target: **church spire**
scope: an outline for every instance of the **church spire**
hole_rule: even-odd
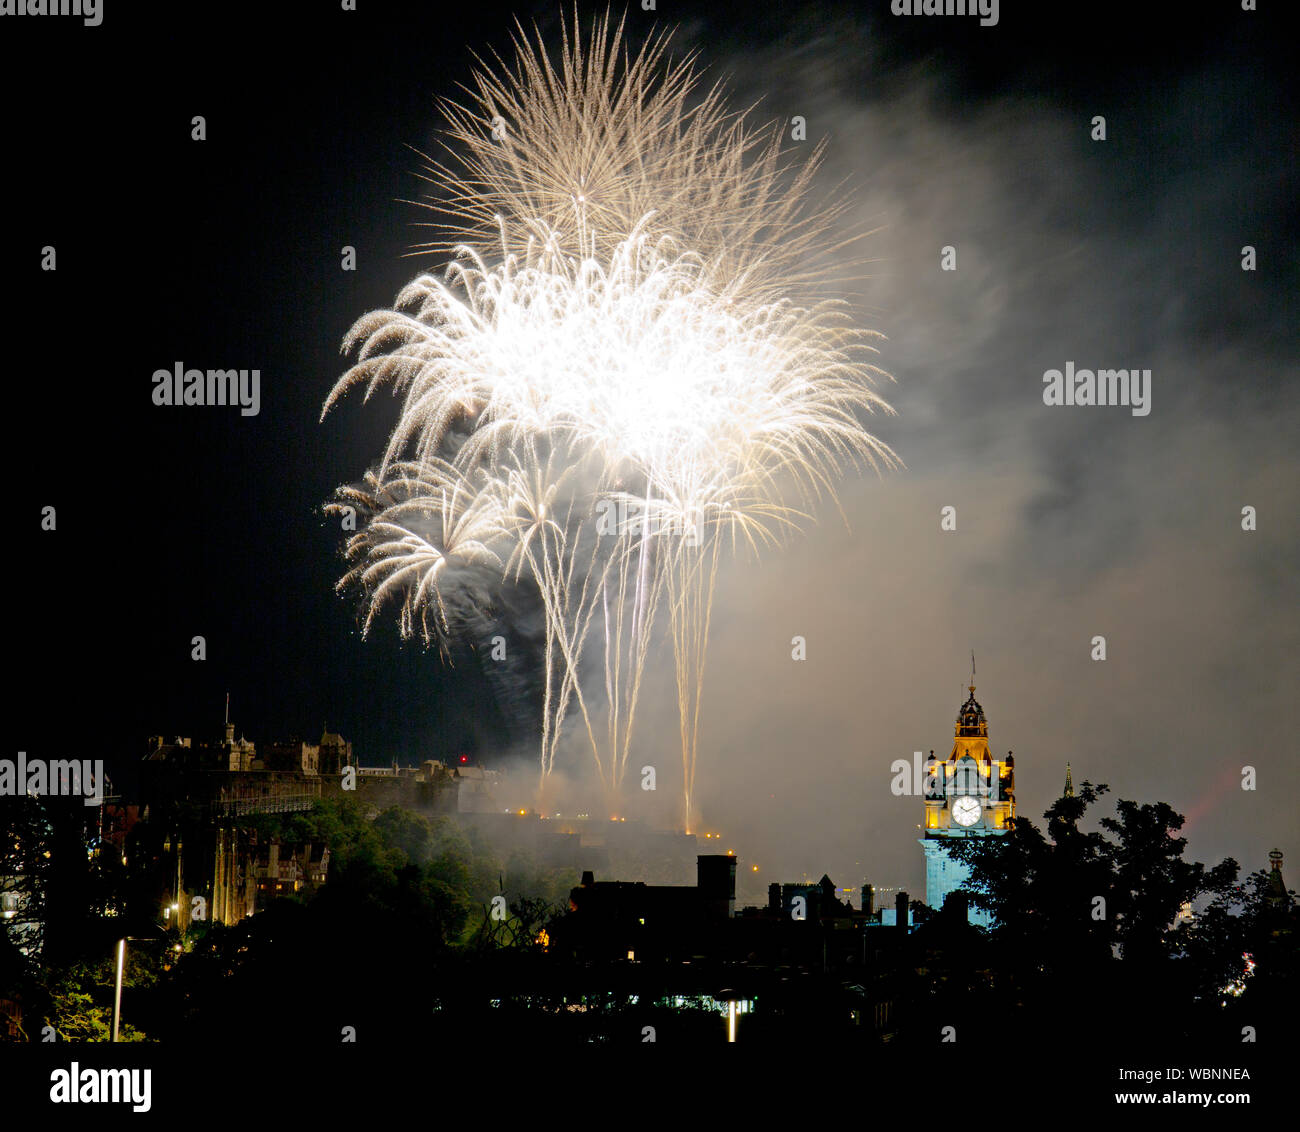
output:
[[[1064,792],[1064,797],[1074,797],[1074,791],[1070,763],[1067,760],[1066,774]]]
[[[1270,867],[1265,890],[1265,897],[1270,907],[1276,911],[1285,912],[1291,908],[1291,896],[1283,880],[1282,871],[1283,854],[1280,850],[1275,849],[1268,854],[1270,862]]]

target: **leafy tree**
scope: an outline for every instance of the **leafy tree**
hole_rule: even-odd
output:
[[[1114,936],[1125,959],[1152,962],[1173,955],[1175,937],[1170,930],[1181,909],[1197,899],[1222,895],[1237,880],[1238,864],[1230,858],[1209,870],[1202,864],[1181,859],[1187,839],[1173,836],[1184,825],[1184,818],[1163,802],[1145,806],[1123,799],[1117,803],[1117,818],[1102,818],[1101,826],[1118,837],[1109,858],[1113,872],[1110,910],[1114,918]]]
[[[9,895],[12,914],[3,920],[4,932],[16,947],[22,946],[38,952],[42,944],[48,881],[52,868],[51,862],[52,828],[40,799],[24,796],[8,799],[0,807],[0,891]]]
[[[374,823],[374,829],[386,847],[402,851],[409,863],[420,863],[427,859],[432,833],[431,823],[426,816],[394,807],[379,814]]]
[[[48,1004],[44,1022],[54,1028],[60,1041],[81,1042],[109,1042],[112,1036],[112,1004],[116,975],[115,958],[92,963],[77,963],[53,976],[48,983]],[[135,954],[128,948],[128,962],[123,974],[123,988],[147,984],[155,977],[152,956]],[[123,1042],[146,1041],[146,1035],[123,1017],[120,1022],[118,1041]]]
[[[1178,955],[1187,960],[1191,974],[1190,989],[1196,1000],[1225,1007],[1236,1004],[1242,1014],[1258,1014],[1257,1004],[1268,1003],[1275,1014],[1297,999],[1300,937],[1296,932],[1295,892],[1288,892],[1279,907],[1269,871],[1260,870],[1250,874],[1242,883],[1225,887],[1202,911],[1177,926],[1172,943]]]
[[[1085,782],[1076,796],[1059,798],[1046,812],[1047,837],[1030,820],[1017,817],[1004,837],[962,839],[947,846],[951,855],[971,869],[967,887],[972,906],[992,912],[993,976],[1005,999],[1040,1017],[1037,1023],[1058,1030],[1066,1018],[1070,1029],[1097,1036],[1114,1031],[1116,1019],[1124,1016],[1129,1034],[1147,1024],[1164,1039],[1220,1024],[1197,1006],[1220,1002],[1219,989],[1241,979],[1249,940],[1259,949],[1263,911],[1262,880],[1256,877],[1244,888],[1236,884],[1238,864],[1229,858],[1212,867],[1183,859],[1187,840],[1177,835],[1185,819],[1165,803],[1142,804],[1120,799],[1114,817],[1101,818],[1095,831],[1080,829],[1082,818],[1109,788]],[[1206,909],[1189,922],[1179,924],[1180,914],[1202,903]]]

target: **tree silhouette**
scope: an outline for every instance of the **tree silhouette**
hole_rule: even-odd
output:
[[[1211,867],[1184,859],[1183,817],[1164,802],[1145,804],[1119,799],[1114,817],[1103,817],[1088,831],[1080,823],[1109,787],[1085,782],[1076,795],[1059,797],[1045,813],[1046,836],[1028,818],[1016,818],[1003,838],[965,838],[947,844],[950,855],[970,868],[967,894],[972,906],[992,913],[993,979],[1008,1010],[1018,1014],[1017,1029],[1035,1025],[1089,1040],[1112,1040],[1118,1035],[1159,1041],[1216,1035],[1226,1041],[1242,1040],[1235,1019],[1244,1003],[1261,1003],[1250,987],[1267,983],[1294,998],[1294,932],[1284,926],[1294,920],[1293,903],[1267,897],[1268,879],[1263,872],[1238,885],[1239,864],[1230,857]],[[1277,1006],[1268,1005],[1268,1018],[1277,1017]]]

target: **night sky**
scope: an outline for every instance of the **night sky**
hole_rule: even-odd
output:
[[[1189,817],[1190,856],[1260,868],[1275,845],[1300,869],[1293,744],[1297,673],[1296,79],[1278,3],[1174,5],[1002,3],[995,28],[966,17],[893,17],[885,0],[846,5],[660,2],[656,13],[629,12],[633,35],[664,23],[763,118],[805,115],[810,138],[829,138],[824,184],[856,193],[852,222],[875,231],[855,311],[886,336],[880,363],[897,381],[881,390],[899,414],[872,422],[907,470],[843,484],[844,522],[831,508],[786,552],[729,567],[720,587],[709,659],[699,787],[706,821],[772,874],[921,887],[920,800],[889,795],[889,763],[918,749],[947,753],[973,647],[994,750],[1015,749],[1020,813],[1037,818],[1059,791],[1065,768],[1137,801],[1167,800]],[[469,77],[472,50],[508,51],[512,15],[557,32],[557,5],[339,3],[195,7],[106,0],[102,27],[33,16],[0,22],[0,89],[4,89],[6,258],[15,538],[9,755],[103,758],[125,768],[151,733],[203,736],[219,727],[228,691],[237,728],[256,742],[341,730],[366,764],[473,753],[489,763],[531,747],[527,690],[508,698],[468,653],[449,670],[387,623],[362,642],[355,604],[335,594],[341,537],[320,506],[379,455],[395,416],[391,397],[349,398],[321,424],[320,405],[346,365],[338,350],[347,329],[434,260],[404,257],[425,237],[419,152],[435,147],[435,100]],[[1152,412],[1044,406],[1041,375],[1065,365],[1152,369]],[[175,365],[261,370],[261,411],[154,406],[152,372]],[[645,724],[639,760],[675,767],[676,707]],[[808,661],[790,661],[791,636],[807,637]],[[940,531],[941,507],[957,507],[958,531]],[[358,271],[339,270],[342,246],[357,248]],[[57,271],[39,270],[42,246],[57,247]],[[1106,116],[1108,140],[1089,140],[1092,116]],[[943,246],[957,248],[957,271],[938,270]],[[1258,271],[1240,270],[1244,244],[1257,247]],[[45,505],[57,507],[57,532],[38,529]],[[193,635],[206,636],[208,660],[189,659]],[[1258,791],[1240,789],[1242,766],[1258,769]],[[206,116],[208,141],[190,140],[194,114]],[[1244,505],[1258,510],[1258,531],[1240,530]],[[1096,634],[1106,635],[1108,660],[1089,659]]]

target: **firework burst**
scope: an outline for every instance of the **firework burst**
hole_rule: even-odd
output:
[[[378,470],[332,505],[359,508],[367,523],[348,543],[349,574],[367,595],[367,629],[380,606],[400,598],[399,627],[444,646],[455,630],[448,594],[459,564],[495,567],[504,578],[530,578],[542,600],[546,626],[541,775],[550,774],[566,719],[575,705],[601,782],[616,795],[629,765],[644,670],[663,608],[676,665],[686,828],[692,823],[704,669],[713,596],[722,552],[761,553],[797,529],[851,467],[893,467],[897,458],[862,425],[867,413],[892,410],[873,392],[875,335],[857,328],[838,301],[819,299],[817,263],[840,245],[833,235],[837,209],[813,209],[806,199],[818,158],[789,164],[775,132],[758,130],[727,110],[719,87],[701,90],[690,61],[670,63],[663,36],[631,55],[607,19],[598,20],[586,46],[566,25],[559,67],[519,30],[515,69],[479,70],[469,107],[445,106],[457,170],[434,166],[456,234],[442,277],[423,274],[401,291],[394,307],[359,319],[343,344],[358,357],[329,395],[322,416],[350,389],[390,387],[402,398],[400,415]]]
[[[645,216],[653,215],[657,226],[699,255],[723,286],[759,299],[826,294],[830,257],[862,237],[834,235],[851,202],[844,196],[812,205],[811,190],[824,146],[796,158],[783,144],[781,123],[756,124],[751,113],[730,109],[722,83],[704,87],[691,53],[676,62],[667,57],[672,31],[653,33],[638,52],[624,42],[624,19],[597,18],[585,44],[574,17],[572,25],[561,18],[562,47],[555,63],[538,33],[533,39],[516,23],[514,66],[494,55],[495,66],[480,60],[465,101],[444,100],[446,161],[428,158],[427,179],[437,190],[428,204],[439,215],[436,238],[424,246],[446,255],[460,242],[489,242],[503,218],[518,235],[538,220],[578,254],[605,258]]]
[[[458,620],[458,605],[446,595],[457,593],[457,573],[468,567],[500,567],[500,559],[487,545],[501,530],[492,495],[479,492],[453,466],[442,461],[394,464],[384,475],[369,472],[360,486],[341,487],[326,511],[354,526],[358,518],[365,524],[348,541],[345,552],[351,568],[337,584],[340,591],[356,586],[365,592],[367,609],[362,635],[368,634],[377,613],[391,601],[399,606],[399,627],[403,637],[420,636],[426,645],[437,645],[445,658]]]

